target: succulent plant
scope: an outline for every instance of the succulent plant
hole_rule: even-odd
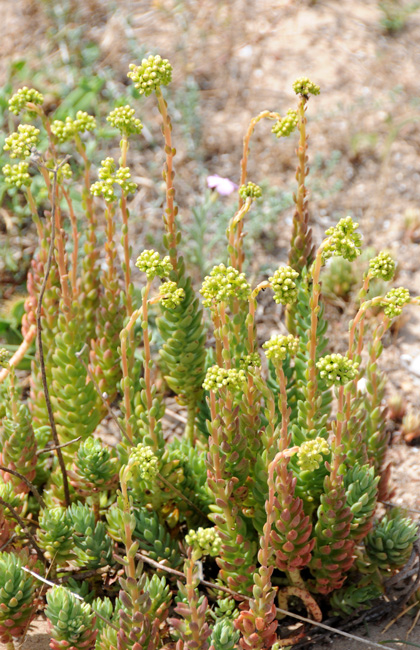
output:
[[[28,564],[28,558],[11,553],[1,552],[0,557],[0,640],[7,645],[14,637],[19,638],[24,634],[36,612],[36,602],[34,598],[36,585],[33,576],[23,571],[22,567]]]
[[[50,647],[54,650],[63,650],[69,648],[76,650],[84,650],[94,645],[97,634],[97,630],[95,626],[95,616],[89,605],[77,599],[73,594],[63,587],[57,586],[48,591],[47,596],[47,606],[45,613],[51,628],[51,638]]]

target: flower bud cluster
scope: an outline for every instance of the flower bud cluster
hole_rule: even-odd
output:
[[[216,392],[222,388],[227,387],[231,390],[236,391],[240,390],[246,380],[246,375],[243,369],[238,370],[236,369],[226,369],[214,364],[207,371],[205,379],[203,383],[203,389]]]
[[[78,111],[76,114],[76,120],[70,117],[66,117],[65,121],[55,120],[50,127],[52,132],[60,143],[65,142],[72,138],[78,133],[95,130],[96,126],[96,118],[83,111]]]
[[[261,360],[259,354],[256,352],[243,356],[239,361],[240,369],[245,370],[245,371],[252,367],[256,368],[257,367],[261,367]]]
[[[339,354],[330,354],[321,358],[316,364],[321,379],[325,381],[328,387],[333,385],[342,386],[356,378],[359,363]]]
[[[128,65],[130,70],[127,75],[134,83],[136,89],[147,97],[154,91],[162,85],[168,85],[172,79],[172,67],[167,59],[163,59],[158,55],[151,55],[147,58],[143,59],[141,65],[137,66],[133,64]]]
[[[115,108],[106,118],[109,123],[120,131],[122,135],[127,136],[131,134],[140,134],[142,130],[143,126],[139,118],[134,117],[135,110],[128,105]]]
[[[305,442],[300,446],[297,454],[299,467],[304,471],[314,471],[319,468],[324,456],[328,455],[330,451],[328,443],[325,439],[318,437],[316,438]]]
[[[130,171],[128,167],[120,167],[117,171],[114,159],[109,157],[101,161],[101,167],[98,172],[100,180],[92,184],[91,188],[91,193],[95,196],[100,196],[102,195],[106,202],[112,202],[117,199],[114,189],[115,184],[119,185],[124,196],[134,192],[137,187],[136,183],[130,181],[131,175]]]
[[[380,278],[386,281],[390,281],[393,277],[395,272],[395,262],[389,253],[381,251],[378,256],[369,261],[370,276]]]
[[[34,89],[25,86],[18,90],[9,100],[9,110],[17,116],[23,109],[25,109],[27,104],[30,103],[39,105],[43,104],[44,99],[43,95]]]
[[[252,182],[248,182],[246,185],[242,185],[239,189],[239,193],[240,197],[244,200],[249,197],[254,199],[262,197],[262,191],[259,186]]]
[[[136,478],[147,481],[153,481],[156,477],[159,471],[159,461],[152,448],[141,443],[131,451],[127,466],[130,470],[130,474]]]
[[[179,306],[185,297],[185,293],[184,289],[178,287],[176,282],[171,281],[167,281],[160,286],[159,293],[160,297],[160,302],[163,307],[167,309],[174,309]]]
[[[317,85],[310,81],[308,77],[301,77],[296,80],[293,84],[293,89],[295,93],[306,97],[310,94],[315,95],[320,95],[320,86]]]
[[[290,356],[295,356],[298,350],[299,344],[299,339],[294,337],[293,335],[282,336],[281,334],[276,336],[272,336],[270,340],[266,341],[262,346],[268,359],[272,360],[274,363],[283,361],[289,353]]]
[[[410,302],[410,294],[408,290],[402,287],[397,288],[393,288],[386,294],[385,299],[392,304],[385,303],[384,311],[385,315],[392,319],[397,316],[401,315],[402,311],[402,307],[406,304]]]
[[[288,109],[286,116],[280,119],[276,122],[272,128],[272,133],[276,135],[277,138],[283,137],[287,137],[294,131],[297,126],[298,122],[298,118],[297,111],[293,109]]]
[[[351,262],[355,260],[361,253],[361,235],[355,232],[359,224],[354,222],[350,216],[341,219],[336,226],[330,228],[326,231],[327,239],[322,252],[324,262],[331,257],[336,256],[341,256]]]
[[[22,161],[17,164],[13,165],[7,164],[3,166],[2,171],[5,178],[6,184],[11,187],[15,187],[20,188],[23,186],[29,186],[31,183],[31,178],[28,169],[29,169],[29,165],[26,161]]]
[[[289,266],[283,266],[276,270],[273,276],[268,279],[274,292],[274,299],[277,304],[284,304],[282,305],[292,304],[296,301],[298,293],[298,288],[295,281],[299,276],[298,272]]]
[[[31,148],[37,144],[40,131],[32,125],[26,124],[20,124],[17,131],[6,138],[4,147],[2,148],[6,151],[10,151],[11,158],[27,158],[31,153]]]
[[[251,290],[250,286],[245,277],[245,274],[230,266],[226,267],[223,263],[214,267],[209,275],[204,280],[200,292],[204,298],[203,303],[205,307],[210,307],[221,302],[227,302],[235,297],[239,300],[248,300]]]
[[[9,351],[8,350],[4,348],[0,348],[0,367],[4,367],[2,368],[8,367],[10,356],[11,356]]]
[[[145,273],[149,281],[153,280],[157,276],[161,278],[168,276],[172,269],[172,265],[169,256],[166,256],[162,259],[158,253],[152,249],[148,250],[144,250],[138,258],[137,257],[136,265],[139,270]]]
[[[209,555],[215,557],[219,555],[222,545],[222,541],[215,527],[205,528],[200,527],[196,530],[190,529],[185,538],[187,544],[193,547],[194,555],[194,559],[199,560],[201,557]]]

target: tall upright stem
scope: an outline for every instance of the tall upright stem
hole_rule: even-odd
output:
[[[164,178],[166,185],[166,207],[164,220],[167,232],[167,246],[169,255],[174,271],[177,271],[177,236],[178,236],[175,219],[177,214],[177,209],[174,202],[175,190],[173,183],[175,173],[173,169],[173,159],[176,153],[176,149],[172,145],[172,124],[167,109],[167,104],[159,87],[155,91],[158,103],[158,108],[163,120],[162,132],[165,140],[166,167],[164,173]]]
[[[308,403],[307,424],[308,430],[312,430],[317,409],[316,400],[317,383],[316,368],[317,336],[319,305],[319,300],[321,291],[321,287],[319,281],[320,272],[322,267],[322,250],[323,246],[321,246],[318,251],[315,259],[312,273],[313,285],[312,294],[310,303],[311,315],[310,341],[308,367],[308,380],[307,385],[308,395],[307,399]]]

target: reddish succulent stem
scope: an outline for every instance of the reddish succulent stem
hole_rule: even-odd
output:
[[[140,593],[137,585],[136,574],[136,570],[134,558],[129,552],[133,543],[130,525],[125,519],[124,524],[125,543],[127,558],[126,571],[127,575],[132,581],[132,594],[131,592],[132,599],[133,613],[139,612],[139,601]],[[126,478],[123,471],[120,482],[121,491],[124,507],[124,512],[126,515],[130,515],[130,504],[128,495]]]
[[[63,311],[67,321],[70,317],[72,300],[69,289],[69,279],[63,235],[63,231],[61,225],[61,213],[59,203],[59,192],[57,184],[52,188],[51,187],[48,170],[43,165],[40,169],[46,183],[50,197],[51,203],[55,202],[55,231],[56,235],[55,240],[56,255],[63,301]],[[53,190],[55,193],[55,197],[52,197]]]
[[[279,119],[281,115],[265,110],[258,115],[252,118],[243,139],[243,153],[241,161],[241,165],[240,186],[245,185],[247,180],[247,170],[250,147],[250,140],[251,138],[257,123],[265,118],[274,119]],[[242,219],[238,223],[236,243],[236,268],[241,271],[244,258],[242,248]],[[246,201],[239,196],[239,209],[241,209]]]
[[[158,103],[158,108],[163,120],[162,132],[165,140],[166,168],[164,174],[166,185],[166,211],[165,224],[168,235],[168,252],[174,270],[177,271],[177,230],[175,221],[176,215],[176,209],[174,200],[175,192],[173,184],[174,173],[173,168],[173,161],[176,151],[172,144],[172,124],[167,109],[167,104],[159,87],[155,91]]]
[[[72,255],[71,285],[72,289],[73,298],[75,299],[78,293],[77,280],[78,247],[79,241],[79,234],[77,226],[77,220],[74,212],[73,205],[71,198],[68,192],[62,187],[63,194],[67,203],[69,210],[69,214],[72,227],[73,250]]]
[[[124,275],[126,294],[126,306],[127,316],[130,318],[133,312],[133,307],[131,291],[130,245],[129,243],[128,222],[128,218],[127,199],[123,193],[120,201],[123,226],[123,237],[124,259]],[[127,163],[128,140],[125,136],[121,141],[121,159],[120,161],[121,167],[126,167]],[[134,341],[130,339],[130,345],[134,343]]]
[[[308,395],[307,399],[308,403],[307,424],[308,431],[313,428],[315,414],[317,409],[316,402],[317,381],[316,368],[317,340],[318,317],[319,307],[319,301],[321,290],[319,279],[323,261],[322,258],[322,251],[326,241],[318,250],[314,263],[312,272],[313,286],[310,306],[311,310],[310,345],[309,351],[308,372],[309,376],[308,383]]]
[[[331,479],[332,484],[336,483],[339,467],[342,461],[343,455],[341,450],[341,446],[343,426],[343,421],[340,416],[335,424],[333,456]],[[344,405],[344,386],[339,386],[337,412],[339,416],[343,415]]]
[[[150,370],[151,358],[150,344],[148,324],[148,298],[151,285],[151,281],[148,280],[143,292],[142,303],[142,324],[143,332],[144,354],[144,360],[143,362],[147,404],[149,414],[153,405],[153,400],[151,382],[151,374]],[[149,429],[150,435],[154,443],[156,450],[158,447],[158,442],[155,433],[156,418],[149,415]]]

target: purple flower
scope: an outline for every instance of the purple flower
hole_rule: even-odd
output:
[[[211,189],[215,189],[219,194],[223,196],[227,196],[231,194],[238,189],[238,185],[232,182],[230,179],[221,177],[218,175],[207,176],[207,186]]]

